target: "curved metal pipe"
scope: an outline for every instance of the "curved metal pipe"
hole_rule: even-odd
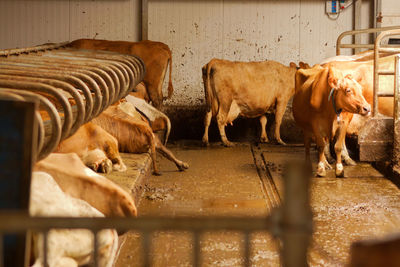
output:
[[[42,150],[44,142],[45,134],[44,128],[43,121],[38,111],[35,111],[35,116],[37,120],[38,124],[38,136],[36,153],[38,154],[34,156],[37,157],[40,151]],[[28,101],[33,98],[31,97],[24,97],[6,90],[1,90],[4,88],[0,88],[0,97],[3,99],[11,100],[16,101],[22,101],[24,102],[28,100]]]
[[[52,71],[45,71],[41,69],[36,68],[18,67],[6,65],[2,65],[2,68],[0,69],[0,73],[6,74],[10,74],[10,71],[19,75],[22,75],[30,77],[56,79],[60,81],[66,82],[73,86],[73,92],[75,95],[75,89],[80,90],[77,92],[82,92],[85,98],[85,112],[84,121],[86,122],[90,116],[92,112],[93,108],[93,99],[91,95],[90,91],[86,84],[81,80],[71,75],[65,74],[61,75]],[[79,100],[82,101],[80,98],[79,96]],[[76,102],[75,97],[73,96]]]
[[[114,90],[110,90],[110,96],[111,104],[118,100],[119,93],[121,90],[121,83],[124,83],[125,78],[118,68],[116,68],[107,60],[103,60],[95,59],[84,57],[78,57],[74,55],[68,55],[66,54],[62,56],[56,53],[47,53],[42,55],[42,57],[53,58],[65,60],[65,59],[69,60],[73,60],[84,63],[87,66],[97,67],[106,73],[109,74],[113,81],[107,85]]]
[[[15,70],[0,69],[0,77],[2,73],[4,75],[9,75],[13,77],[17,77],[18,80],[23,81],[35,82],[47,84],[60,89],[70,94],[74,100],[77,108],[77,111],[74,123],[73,124],[68,135],[69,136],[76,132],[77,130],[84,121],[86,112],[81,95],[75,89],[72,85],[66,82],[53,79],[58,78],[53,75],[45,75],[44,73],[42,77],[49,76],[51,77],[51,79],[43,78],[38,78],[37,74],[33,72],[27,72]]]
[[[49,66],[52,66],[52,69],[55,69],[63,71],[69,71],[74,70],[77,72],[82,73],[88,75],[97,82],[103,95],[101,99],[101,106],[98,112],[93,116],[96,116],[110,104],[112,99],[110,99],[109,94],[109,90],[107,84],[105,80],[112,81],[111,77],[106,74],[102,76],[103,72],[100,70],[96,71],[98,68],[92,68],[83,66],[76,64],[69,64],[65,62],[61,62],[56,63],[52,61],[40,60],[42,58],[29,57],[31,58],[10,57],[6,59],[9,62],[19,63],[21,64],[25,63],[40,65],[49,68]],[[2,57],[0,61],[1,62]]]
[[[57,111],[53,104],[46,98],[38,94],[26,91],[24,89],[20,89],[16,88],[17,89],[2,89],[2,91],[7,91],[23,96],[27,96],[31,97],[38,98],[41,104],[49,115],[52,129],[52,134],[51,132],[50,138],[48,142],[44,144],[43,148],[38,152],[37,160],[41,160],[51,153],[58,145],[61,139],[62,130],[61,129],[61,121]]]
[[[69,135],[72,125],[72,114],[71,107],[68,101],[65,96],[60,93],[57,89],[52,86],[45,84],[36,82],[26,81],[17,81],[13,80],[8,76],[0,75],[0,87],[5,87],[11,89],[19,89],[28,91],[39,92],[47,94],[53,96],[61,105],[63,109],[64,113],[64,119],[61,136],[61,140],[65,139]],[[24,77],[18,78],[23,79]]]

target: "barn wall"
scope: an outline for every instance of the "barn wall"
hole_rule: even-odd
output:
[[[173,79],[175,90],[174,97],[169,101],[169,105],[199,105],[203,103],[204,96],[201,75],[201,67],[214,57],[235,60],[247,61],[272,59],[287,64],[291,61],[303,61],[314,64],[325,58],[335,56],[335,45],[337,36],[344,31],[353,29],[353,5],[342,12],[337,20],[330,20],[325,13],[325,1],[309,0],[221,0],[198,1],[174,0],[169,1],[161,0],[149,0],[149,38],[167,43],[171,47],[173,54]],[[363,5],[362,28],[370,27],[370,1],[364,1]]]
[[[60,42],[82,38],[113,39],[136,41],[140,40],[140,0],[0,0],[0,49],[31,46],[49,42]]]

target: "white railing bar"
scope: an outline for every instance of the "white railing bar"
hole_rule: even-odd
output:
[[[384,70],[382,70],[377,73],[380,75],[394,75],[395,74],[394,71]]]
[[[395,57],[395,68],[394,89],[394,115],[393,113],[394,119],[394,126],[393,153],[393,157],[392,161],[394,165],[394,166],[398,166],[400,157],[400,123],[399,119],[400,105],[399,101],[400,87],[400,56]]]
[[[357,30],[347,31],[340,34],[337,39],[336,46],[336,55],[340,55],[340,49],[345,47],[342,46],[348,44],[341,44],[342,39],[346,36],[349,36],[359,34],[366,34],[380,32],[389,30],[400,29],[400,26],[391,26],[389,27],[373,28]],[[354,46],[350,48],[374,48],[373,47],[363,47],[366,45],[364,44],[354,44]]]
[[[379,61],[379,52],[385,50],[380,48],[381,46],[381,41],[385,38],[390,37],[388,36],[399,35],[400,33],[400,28],[395,28],[397,29],[393,29],[382,32],[378,35],[375,41],[374,50],[374,69],[373,67],[374,72],[373,83],[374,81],[373,88],[373,95],[372,116],[375,117],[378,113],[379,108],[378,105],[379,82],[379,74],[380,70]],[[396,50],[400,52],[400,49]]]

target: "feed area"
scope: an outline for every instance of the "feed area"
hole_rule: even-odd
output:
[[[0,54],[0,124],[0,266],[72,266],[121,267],[142,266],[400,266],[400,130],[399,126],[400,58],[400,25],[386,19],[385,9],[392,5],[390,0],[367,4],[359,0],[281,3],[252,2],[246,6],[236,1],[196,3],[169,3],[130,0],[124,2],[94,1],[80,5],[69,3],[70,16],[89,16],[94,26],[102,19],[88,10],[106,8],[110,30],[115,28],[133,15],[122,12],[130,3],[142,20],[135,21],[137,37],[114,34],[101,30],[92,38],[68,18],[70,35],[60,31],[62,37],[15,42],[6,31],[1,31]],[[372,23],[378,13],[384,17],[375,27],[361,30],[360,23]],[[315,43],[304,41],[317,27],[320,32]],[[274,26],[281,31],[273,41],[262,35],[263,30],[275,36]],[[6,0],[0,7],[6,7],[17,14],[16,5]],[[280,16],[294,27],[275,24],[274,19]],[[309,15],[324,6],[323,14],[311,19]],[[244,21],[235,21],[240,6]],[[110,20],[117,14],[124,14],[119,21]],[[336,26],[324,32],[323,28],[331,24]]]

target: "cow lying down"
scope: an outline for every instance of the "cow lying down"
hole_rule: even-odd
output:
[[[68,195],[85,201],[98,210],[106,216],[111,216],[128,217],[137,215],[136,207],[131,195],[114,183],[106,178],[94,172],[85,166],[79,157],[74,153],[65,154],[61,153],[53,153],[44,159],[36,163],[34,167],[34,171],[38,171],[45,172],[52,176],[62,190]]]
[[[82,160],[86,166],[97,172],[108,173],[112,170],[121,171],[125,171],[126,167],[121,158],[118,149],[118,144],[117,140],[103,129],[97,125],[90,122],[83,125],[71,136],[60,143],[55,152],[62,153],[76,153]]]
[[[52,176],[44,172],[33,172],[31,185],[30,204],[29,211],[31,216],[50,217],[104,217],[104,215],[90,205],[85,201],[75,198],[69,196],[64,193],[55,181]],[[70,267],[86,265],[92,260],[94,242],[92,231],[81,229],[53,229],[49,231],[47,239],[48,241],[47,258],[49,267]],[[112,267],[117,252],[118,244],[118,236],[116,231],[111,229],[106,229],[98,232],[98,262],[100,267]],[[39,233],[33,233],[33,251],[35,261],[33,267],[40,267],[44,266],[44,249],[43,234]]]
[[[111,106],[101,113],[99,116],[92,120],[96,124],[104,129],[118,140],[119,151],[133,153],[147,153],[150,149],[150,154],[153,164],[153,174],[160,175],[156,163],[156,150],[158,152],[168,159],[174,162],[179,170],[182,171],[188,168],[188,164],[176,158],[171,151],[164,146],[156,135],[154,135],[153,131],[149,124],[149,121],[138,112],[132,104],[125,102],[121,102]]]
[[[233,122],[239,115],[251,118],[260,117],[261,129],[261,142],[269,142],[265,129],[267,123],[266,112],[275,112],[275,137],[278,143],[284,144],[280,136],[280,125],[288,102],[294,93],[294,78],[297,66],[293,63],[288,67],[274,61],[252,62],[234,62],[226,60],[213,59],[203,67],[203,78],[207,111],[204,121],[205,129],[202,140],[205,145],[208,145],[208,130],[212,117],[216,117],[217,122],[222,142],[226,146],[230,146],[234,145],[227,139],[225,132],[225,126]]]

